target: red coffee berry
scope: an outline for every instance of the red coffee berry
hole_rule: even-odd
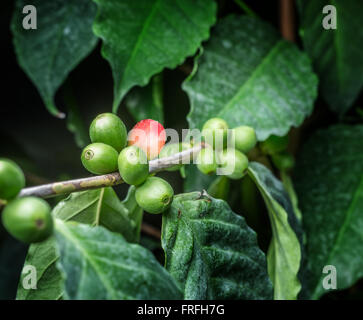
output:
[[[128,145],[136,145],[145,152],[149,160],[154,158],[158,156],[160,151],[164,145],[166,140],[166,135],[164,127],[158,122],[154,120],[150,119],[146,119],[137,123],[129,133],[128,140]]]

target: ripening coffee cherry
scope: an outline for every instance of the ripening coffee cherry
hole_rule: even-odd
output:
[[[246,173],[248,166],[248,158],[244,154],[237,150],[233,149],[228,149],[221,151],[218,155],[219,170],[218,173],[222,175],[226,175],[229,178],[234,180],[241,179]]]
[[[146,211],[153,214],[158,214],[163,212],[168,209],[172,202],[174,193],[173,189],[169,183],[163,179],[156,177],[149,177],[141,186],[137,187],[135,194],[135,198],[138,205]]]
[[[118,152],[112,147],[103,143],[93,143],[84,148],[81,156],[81,160],[84,167],[90,172],[96,174],[105,174],[117,171],[118,166],[117,164],[118,156]]]
[[[285,151],[285,152],[275,154],[271,156],[273,164],[274,164],[276,168],[282,171],[287,170],[289,170],[293,168],[295,163],[294,158],[291,154]]]
[[[20,191],[25,185],[25,178],[23,173],[19,166],[14,162],[8,159],[0,159],[0,199],[7,200],[11,199],[17,196]]]
[[[149,167],[147,158],[145,153],[139,147],[135,146],[130,146],[123,149],[119,155],[118,160],[118,167],[121,178],[128,184],[133,185],[139,185],[143,183],[147,178],[149,174]]]
[[[208,148],[202,149],[199,153],[197,157],[197,167],[202,173],[207,175],[211,175],[215,173],[217,168],[217,164],[216,159],[215,152],[212,148]]]
[[[223,149],[227,141],[228,125],[226,121],[220,118],[211,118],[203,125],[202,132],[202,136],[204,139],[206,143],[210,144],[213,148],[218,149]]]
[[[146,154],[149,160],[156,158],[164,145],[166,140],[166,133],[163,126],[158,122],[154,120],[150,119],[146,119],[137,123],[129,133],[128,141],[130,146],[135,145],[142,149]]]
[[[8,204],[4,209],[2,215],[2,222],[7,231],[15,238],[23,242],[28,243],[40,242],[48,238],[53,233],[53,220],[50,207],[48,203],[42,199],[34,197],[25,197],[23,198],[18,198],[11,201]]]
[[[235,140],[235,148],[241,152],[243,153],[247,153],[254,148],[257,142],[257,139],[255,131],[252,127],[246,126],[240,126],[232,130],[232,134]]]
[[[260,148],[263,153],[271,155],[274,154],[281,152],[287,149],[288,143],[288,135],[282,136],[282,137],[274,135],[271,135],[268,139],[260,143]]]
[[[169,143],[164,146],[161,150],[159,156],[159,158],[163,158],[171,156],[175,154],[189,149],[192,147],[189,143],[185,142],[180,142],[182,143]],[[176,165],[165,169],[165,170],[170,171],[175,171],[180,169],[183,165],[184,164],[176,164]],[[190,160],[189,163],[193,162],[191,161],[192,155],[189,160]]]
[[[97,116],[91,123],[89,132],[92,143],[103,143],[112,146],[115,150],[119,152],[126,146],[127,142],[127,130],[123,122],[117,115],[110,113],[104,113]]]

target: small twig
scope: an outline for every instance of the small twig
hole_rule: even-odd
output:
[[[295,25],[295,15],[294,0],[280,0],[279,6],[280,14],[280,31],[283,37],[287,40],[292,42],[296,42]],[[289,145],[288,150],[294,155],[295,155],[300,144],[301,136],[301,131],[302,127],[297,128],[291,128],[289,135]]]
[[[193,69],[193,67],[185,63],[181,65],[177,68],[186,75],[188,75],[192,73]]]
[[[290,42],[295,42],[295,21],[294,0],[280,0],[280,28],[282,36],[287,40],[292,41]]]
[[[77,179],[46,184],[22,189],[18,197],[33,196],[44,198],[48,198],[64,194],[98,188],[114,186],[121,184],[123,180],[118,172],[114,172],[109,174]],[[149,172],[152,173],[160,171],[179,163],[185,163],[185,160],[190,159],[192,155],[194,157],[200,150],[204,148],[204,144],[201,144],[189,149],[168,157],[153,160],[149,161]]]
[[[161,234],[160,230],[144,222],[143,222],[141,226],[141,231],[144,232],[144,233],[154,237],[155,238],[159,239],[161,238]]]

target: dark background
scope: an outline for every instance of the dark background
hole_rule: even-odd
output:
[[[47,111],[35,87],[20,68],[17,63],[12,43],[12,36],[9,28],[13,7],[13,1],[6,1],[1,3],[0,22],[0,41],[2,60],[2,75],[0,113],[0,157],[12,158],[22,167],[26,175],[28,186],[64,179],[90,176],[80,163],[80,148],[76,145],[73,134],[67,129],[66,121],[55,118]],[[109,63],[100,56],[100,42],[95,50],[70,74],[64,86],[56,94],[56,105],[67,114],[64,98],[65,88],[71,88],[76,99],[86,128],[97,114],[111,111],[112,105],[113,80]],[[189,110],[188,100],[180,85],[187,75],[185,70],[191,69],[193,59],[189,58],[181,68],[163,71],[164,87],[165,127],[180,129],[187,128],[186,116]],[[13,239],[0,225],[0,299],[13,299],[16,294],[17,283],[26,253],[27,246]],[[334,114],[330,113],[324,102],[318,99],[313,115],[306,120],[298,135],[293,131],[290,138],[291,150],[297,151],[300,145],[315,129],[334,123],[338,120]],[[264,0],[244,1],[263,19],[280,29],[279,1]],[[331,299],[361,297],[362,285],[358,284],[351,289],[330,294],[325,297]],[[224,16],[232,12],[242,14],[243,12],[232,0],[219,1],[219,16]],[[162,173],[172,184],[176,193],[182,192],[182,181],[178,173]],[[124,121],[129,130],[136,123],[125,106],[121,105],[118,114]],[[144,220],[155,226],[160,226],[160,216],[145,215]],[[351,122],[357,121],[356,113],[353,109],[345,117],[344,121]],[[115,188],[121,198],[126,194],[126,185]],[[268,234],[265,238],[259,234],[262,249],[266,249]],[[160,248],[154,252],[160,258],[162,254]],[[301,46],[297,31],[295,30],[297,44]],[[362,97],[360,97],[357,105],[362,105]],[[154,241],[144,236],[144,241]],[[236,212],[241,213],[237,206]],[[268,220],[262,221],[268,224]],[[54,199],[51,204],[55,204]]]

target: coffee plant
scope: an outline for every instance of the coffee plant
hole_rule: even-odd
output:
[[[331,1],[325,0],[270,1],[214,0],[35,0],[30,4],[24,0],[16,0],[11,9],[11,59],[16,60],[14,83],[18,91],[2,112],[0,172],[0,298],[25,300],[42,299],[187,299],[272,299],[276,300],[362,298],[363,256],[363,116],[361,89],[363,85],[362,27],[363,3],[358,0]]]

